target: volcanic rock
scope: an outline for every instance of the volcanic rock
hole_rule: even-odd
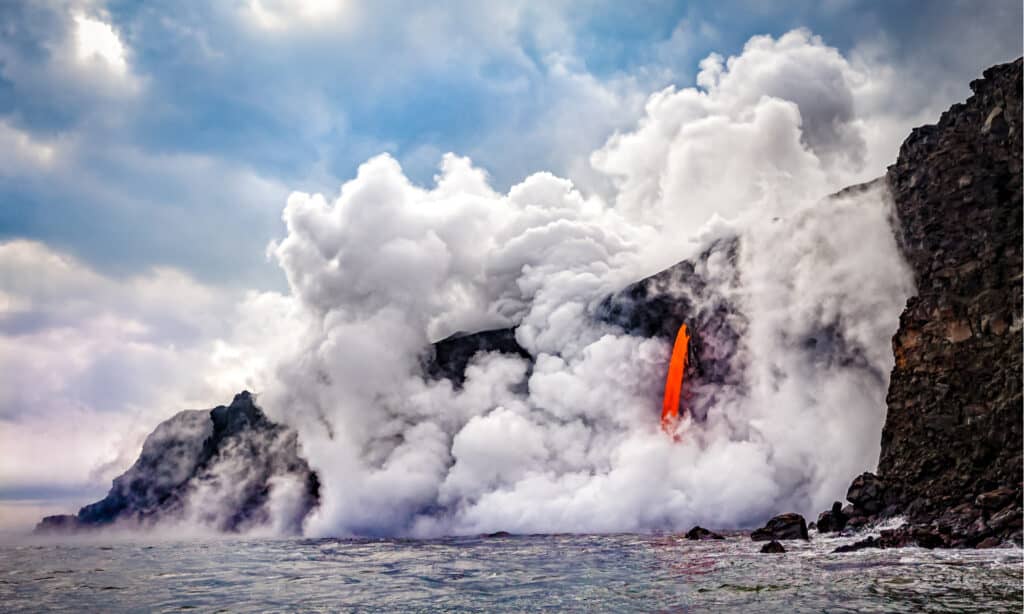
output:
[[[953,545],[948,536],[942,533],[933,527],[917,527],[908,525],[893,529],[881,530],[879,537],[869,536],[862,540],[836,548],[833,552],[838,553],[851,552],[869,548],[897,548],[914,545],[929,549],[940,547],[949,547]]]
[[[835,501],[830,511],[822,512],[819,516],[816,524],[816,528],[819,533],[829,533],[842,531],[846,526],[848,519],[841,509],[841,502]]]
[[[766,526],[751,532],[751,539],[755,541],[782,540],[800,539],[808,540],[809,536],[805,519],[801,515],[794,513],[788,513],[773,517],[767,522]]]
[[[279,531],[299,533],[304,517],[319,503],[319,480],[300,454],[296,433],[287,427],[271,422],[256,405],[249,391],[235,396],[230,406],[219,406],[211,410],[186,410],[161,423],[146,439],[138,460],[123,474],[114,480],[108,495],[100,501],[83,507],[76,516],[65,515],[45,517],[35,528],[39,533],[64,532],[112,526],[128,528],[150,527],[166,522],[192,522],[218,531],[235,532],[273,523]],[[271,508],[292,511],[272,514]]]
[[[454,334],[432,345],[428,354],[423,360],[424,372],[433,379],[448,379],[458,388],[464,384],[466,368],[474,357],[481,353],[494,352],[518,356],[532,362],[532,356],[516,341],[514,328],[490,330],[467,334],[462,332]]]
[[[833,553],[845,553],[857,551],[870,548],[882,548],[878,540],[872,536],[870,536],[865,539],[854,543],[840,546],[833,550]]]
[[[690,540],[720,540],[725,539],[722,535],[718,534],[699,526],[695,526],[685,534],[685,537]]]
[[[1008,503],[1014,500],[1016,493],[1010,488],[1002,487],[997,489],[985,492],[978,495],[975,500],[976,505],[986,510],[997,510],[1002,508]]]
[[[855,508],[864,515],[876,514],[883,509],[883,497],[884,487],[878,477],[871,473],[866,472],[854,479],[847,493],[847,499]]]
[[[970,83],[974,96],[944,112],[937,125],[917,128],[903,144],[897,162],[887,172],[900,224],[898,239],[915,275],[918,295],[909,300],[893,342],[896,363],[891,377],[878,473],[885,484],[884,500],[915,524],[926,525],[942,520],[943,529],[968,533],[949,537],[949,543],[964,545],[982,541],[974,531],[984,527],[1007,539],[1018,531],[1021,494],[1022,440],[1022,229],[1022,60],[986,69],[983,78]],[[967,497],[977,508],[958,508]],[[1001,504],[1010,509],[988,516]]]
[[[774,540],[765,544],[760,550],[761,553],[785,553],[786,551],[783,545],[779,542]]]

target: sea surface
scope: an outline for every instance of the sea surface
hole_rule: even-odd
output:
[[[81,543],[31,542],[0,546],[0,611],[290,611],[560,611],[925,612],[1022,612],[1024,559],[1020,548],[973,551],[930,551],[916,548],[836,554],[829,551],[851,538],[786,542],[787,554],[759,554],[760,545],[738,534],[723,541],[693,542],[676,535],[618,535],[559,535],[425,540],[254,539],[171,541],[137,539]]]

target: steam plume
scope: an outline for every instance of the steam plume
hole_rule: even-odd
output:
[[[851,475],[876,462],[891,355],[889,341],[913,282],[893,239],[887,190],[878,184],[831,199],[823,197],[864,174],[866,118],[857,116],[859,89],[869,77],[805,30],[778,38],[755,37],[737,58],[710,57],[702,62],[698,89],[666,90],[653,95],[636,130],[613,136],[590,160],[616,186],[613,199],[588,196],[567,180],[542,172],[502,193],[466,158],[446,154],[433,187],[415,186],[387,154],[367,161],[332,202],[320,195],[292,194],[283,214],[289,232],[271,251],[286,273],[303,333],[266,373],[261,402],[299,430],[305,453],[322,478],[322,505],[305,527],[308,534],[399,534],[419,536],[490,531],[630,531],[703,525],[721,527],[752,524],[775,512],[819,510],[838,497]],[[672,347],[661,339],[640,337],[592,316],[596,302],[630,282],[703,251],[723,237],[739,241],[735,260],[714,256],[698,265],[713,295],[727,298],[745,324],[731,364],[741,384],[708,396],[699,421],[684,415],[685,440],[675,445],[659,430],[659,400]],[[482,355],[470,365],[463,387],[423,378],[420,361],[429,344],[454,332],[517,325],[517,340],[534,358],[533,363],[505,355]]]

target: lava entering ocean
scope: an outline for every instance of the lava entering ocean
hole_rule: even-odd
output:
[[[682,324],[679,329],[675,340],[666,380],[661,421],[662,430],[675,437],[674,431],[679,419],[680,396],[688,354],[689,337],[686,324]]]

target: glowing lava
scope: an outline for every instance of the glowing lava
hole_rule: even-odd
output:
[[[666,379],[661,420],[662,429],[669,434],[674,435],[674,431],[679,418],[680,396],[688,354],[689,337],[686,325],[682,324],[679,329],[676,337]]]

